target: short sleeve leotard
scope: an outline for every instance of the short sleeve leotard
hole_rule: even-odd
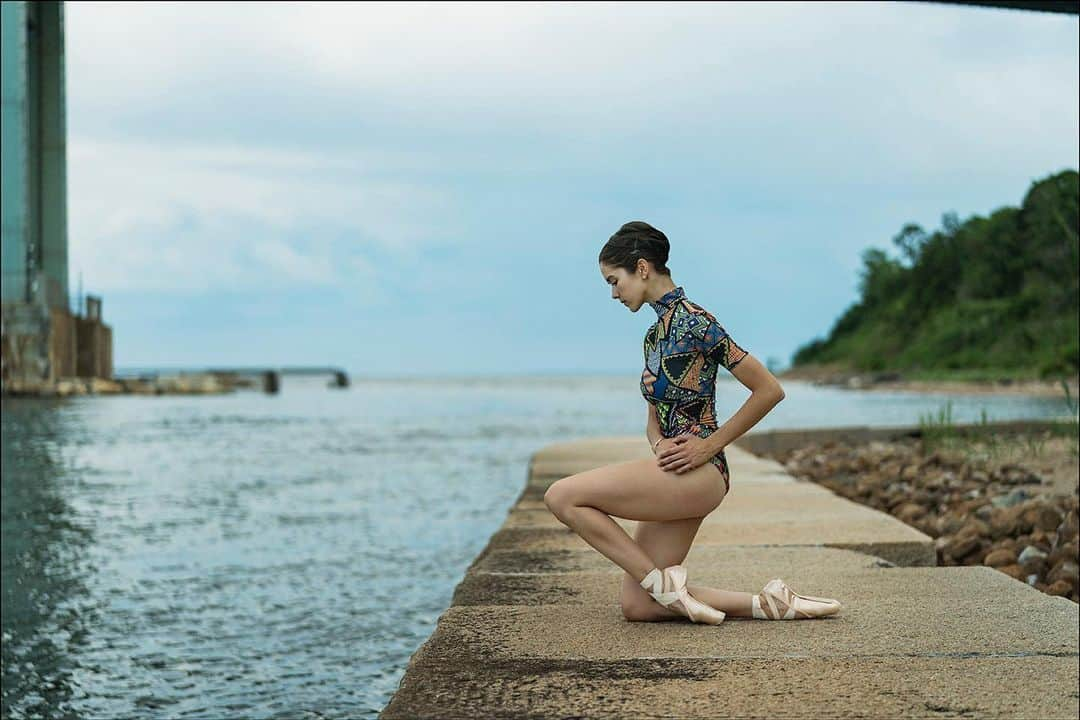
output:
[[[645,365],[640,384],[641,391],[647,402],[655,406],[663,437],[672,437],[689,432],[705,439],[718,429],[715,410],[715,383],[719,367],[730,370],[746,357],[747,351],[737,345],[711,313],[687,298],[681,285],[650,304],[659,317],[646,333],[643,345]],[[725,454],[722,450],[708,460],[722,472],[726,488],[730,489],[730,475]]]

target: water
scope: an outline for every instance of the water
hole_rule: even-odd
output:
[[[634,372],[626,377],[505,378],[496,380],[356,380],[348,390],[329,390],[322,379],[286,377],[278,397],[245,391],[225,396],[114,396],[50,400],[4,399],[2,425],[2,689],[4,718],[375,717],[395,690],[411,654],[431,633],[466,568],[498,527],[523,487],[529,455],[548,443],[592,436],[645,434],[646,407]],[[862,393],[785,382],[787,397],[758,428],[913,424],[944,406],[946,396]],[[1063,399],[953,397],[953,417],[957,422],[977,421],[984,408],[992,420],[1059,415],[1067,410]],[[717,408],[721,422],[737,410],[749,392],[730,377],[718,383]]]

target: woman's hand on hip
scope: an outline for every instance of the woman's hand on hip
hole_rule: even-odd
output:
[[[657,462],[659,467],[664,470],[681,474],[700,466],[709,460],[714,454],[711,450],[709,444],[699,436],[689,433],[685,433],[671,438],[666,438],[659,443],[657,454]]]

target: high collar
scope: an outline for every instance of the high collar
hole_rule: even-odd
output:
[[[686,298],[685,292],[682,286],[678,286],[668,292],[656,301],[650,301],[649,304],[656,312],[659,318],[662,316],[678,302]]]

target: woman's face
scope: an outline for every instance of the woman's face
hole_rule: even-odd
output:
[[[620,301],[633,312],[637,311],[643,303],[646,284],[639,275],[628,272],[621,268],[609,266],[600,262],[600,270],[605,282],[611,286],[611,298]]]

